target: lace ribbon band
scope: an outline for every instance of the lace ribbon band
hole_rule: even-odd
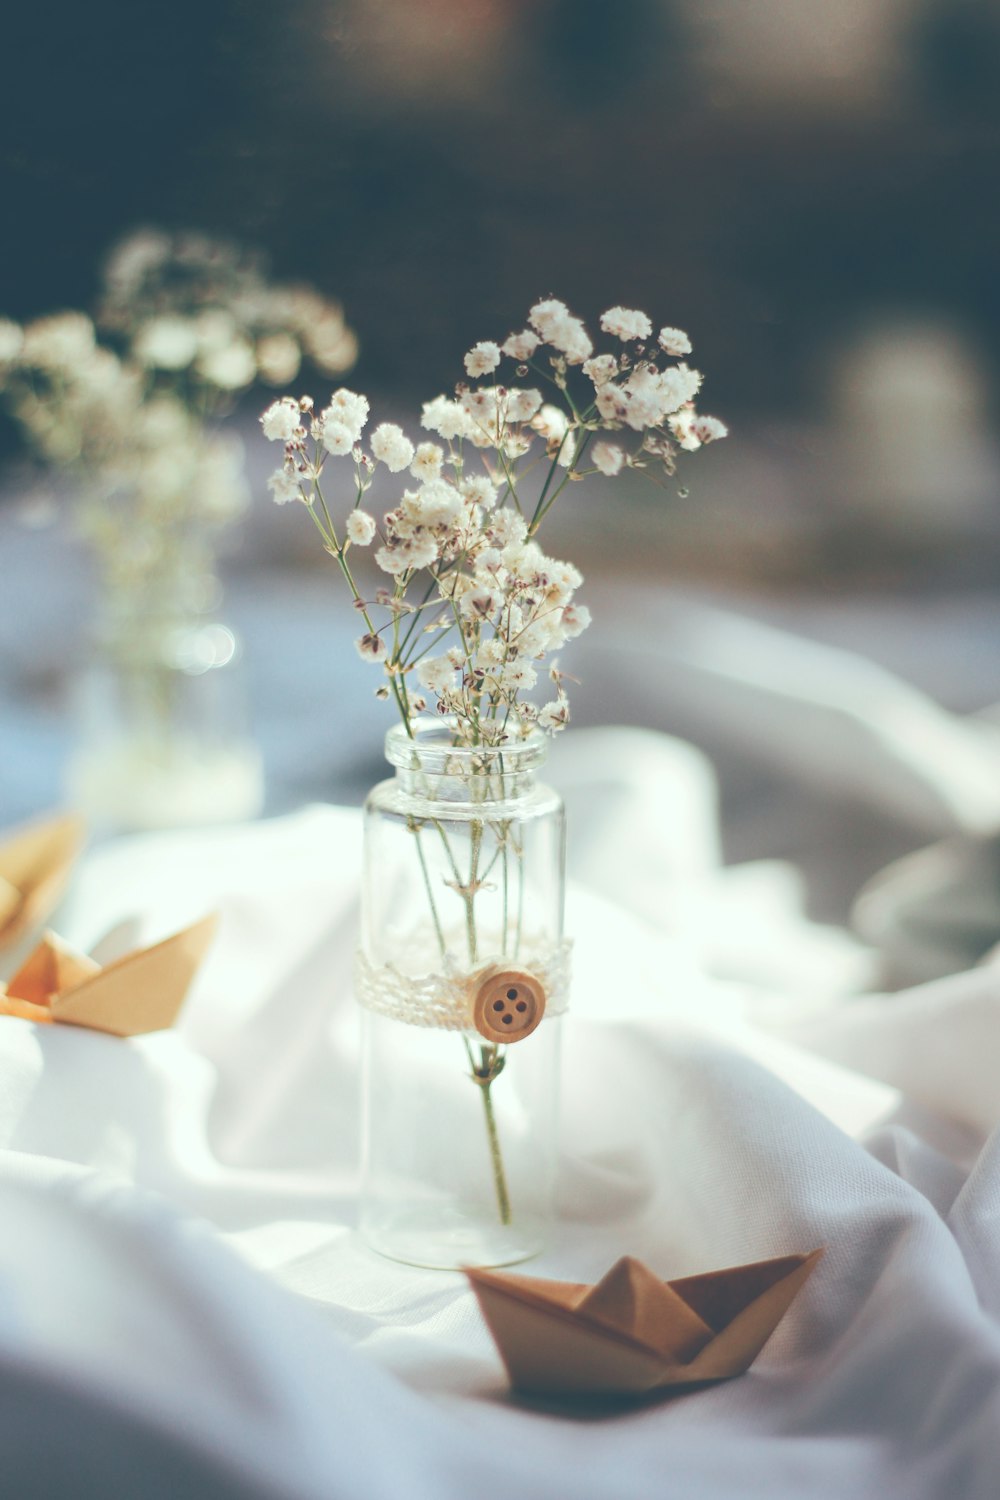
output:
[[[412,1025],[452,1030],[474,1029],[473,1010],[477,994],[485,978],[492,970],[516,967],[535,977],[544,989],[546,1016],[560,1016],[568,1007],[571,942],[565,939],[556,947],[538,948],[523,944],[516,959],[500,954],[488,955],[473,973],[446,966],[445,971],[414,976],[404,974],[391,964],[374,966],[359,949],[355,962],[355,990],[358,1003],[368,1010]]]

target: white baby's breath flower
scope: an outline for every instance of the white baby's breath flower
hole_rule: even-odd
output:
[[[562,443],[557,454],[557,464],[564,469],[572,468],[576,460],[579,443],[579,436],[571,431],[567,436],[566,440]]]
[[[259,339],[256,346],[256,360],[261,378],[269,384],[277,386],[285,385],[295,379],[301,364],[301,349],[297,340],[286,332],[277,332]]]
[[[587,360],[583,366],[583,371],[593,383],[598,388],[604,385],[618,373],[618,361],[612,354],[603,354]]]
[[[582,364],[593,354],[593,346],[581,320],[570,315],[552,325],[547,342],[564,354],[568,364]]]
[[[446,656],[424,658],[416,667],[416,676],[421,685],[429,691],[440,694],[453,688],[455,684],[455,667]]]
[[[652,369],[641,367],[630,376],[624,387],[624,395],[626,402],[624,421],[635,431],[640,432],[660,424],[669,412],[681,403],[677,400],[671,406],[669,396],[665,400],[661,377],[658,372]]]
[[[572,594],[583,582],[583,576],[573,563],[546,557],[542,559],[541,570],[544,581],[545,596],[549,603],[567,603]]]
[[[570,603],[563,608],[560,619],[561,628],[564,635],[567,639],[573,639],[580,635],[591,624],[591,614],[587,606],[575,603]]]
[[[518,431],[507,431],[503,436],[501,444],[503,450],[509,459],[515,460],[523,456],[531,449],[531,436],[525,429]]]
[[[344,456],[352,453],[356,441],[354,432],[351,428],[342,422],[328,418],[322,422],[322,442],[325,449],[333,456]]]
[[[597,387],[595,402],[598,411],[605,424],[616,424],[624,421],[628,406],[628,398],[621,388],[611,380]]]
[[[547,404],[542,406],[532,420],[530,425],[551,447],[562,443],[569,428],[569,419],[561,408]]]
[[[293,471],[282,468],[274,472],[268,480],[268,487],[271,491],[274,502],[278,504],[284,504],[294,500],[302,500],[299,476]]]
[[[692,407],[685,407],[669,417],[668,422],[669,428],[680,447],[687,451],[696,451],[701,445],[701,441],[694,429],[696,414]]]
[[[557,299],[542,299],[529,310],[529,322],[542,338],[547,340],[551,331],[570,315],[566,304]]]
[[[192,319],[179,316],[164,316],[151,320],[140,327],[134,340],[133,347],[136,358],[147,367],[169,371],[176,371],[187,368],[195,358],[199,347],[197,329]]]
[[[375,563],[384,571],[397,577],[410,571],[415,571],[428,566],[437,560],[438,544],[434,536],[427,530],[413,535],[393,538],[375,553]]]
[[[541,407],[543,398],[539,391],[534,389],[515,389],[508,390],[506,401],[506,416],[508,421],[513,423],[529,422]]]
[[[646,314],[641,311],[617,306],[607,310],[601,315],[600,324],[601,329],[624,341],[648,338],[652,332],[652,323]]]
[[[609,477],[613,477],[619,473],[624,463],[624,453],[619,447],[602,442],[596,444],[591,451],[591,457],[595,467],[603,474]]]
[[[491,676],[501,667],[506,659],[507,649],[506,644],[501,638],[494,636],[481,643],[472,657],[471,665],[478,671]]]
[[[253,348],[243,340],[236,340],[226,346],[204,352],[198,357],[198,370],[207,381],[222,390],[232,391],[248,387],[256,377],[257,368]]]
[[[688,335],[680,329],[665,327],[659,331],[658,340],[660,346],[670,357],[678,357],[692,353],[692,346]]]
[[[285,397],[274,402],[265,410],[260,419],[261,425],[265,438],[272,441],[288,442],[293,436],[301,421],[301,412],[298,404],[293,398]]]
[[[439,479],[424,484],[415,492],[405,492],[400,507],[406,519],[416,526],[437,528],[450,525],[460,516],[463,506],[462,498],[458,490],[445,480]]]
[[[519,546],[524,540],[527,534],[527,523],[524,517],[514,510],[504,508],[495,512],[489,517],[487,533],[490,539],[497,548],[504,549],[510,546]]]
[[[697,416],[694,423],[694,430],[703,445],[723,438],[728,435],[728,427],[717,418],[710,416]]]
[[[564,354],[569,364],[581,363],[591,356],[593,347],[581,320],[571,315],[565,304],[557,299],[546,299],[535,304],[530,311],[528,320],[544,341]]]
[[[468,437],[472,428],[471,419],[459,402],[447,398],[442,395],[422,406],[421,424],[424,429],[435,432],[446,441]]]
[[[409,471],[414,477],[425,481],[440,478],[445,453],[439,445],[427,442],[417,445]]]
[[[497,614],[503,602],[503,595],[494,587],[476,586],[463,594],[460,605],[460,612],[465,619],[472,621],[488,621]]]
[[[470,378],[478,378],[487,374],[496,369],[500,361],[500,347],[492,341],[480,341],[464,356],[464,364],[466,372]]]
[[[700,415],[690,406],[686,406],[669,418],[669,427],[679,446],[686,451],[695,451],[703,445],[727,436],[728,430],[724,423],[713,417]]]
[[[351,543],[357,546],[366,546],[370,544],[376,535],[376,523],[373,517],[367,512],[359,508],[355,508],[349,514],[346,521],[346,534]]]
[[[408,467],[414,458],[414,446],[398,425],[390,423],[382,423],[373,432],[371,438],[371,451],[376,460],[383,462],[392,473],[400,472]]]
[[[473,435],[476,428],[485,429],[492,433],[497,430],[499,408],[497,392],[488,386],[464,391],[460,397],[460,404],[471,420],[470,435]]]
[[[464,479],[459,487],[461,494],[468,504],[481,506],[486,510],[492,510],[497,500],[497,489],[486,475],[473,475]]]
[[[520,659],[516,659],[503,665],[495,675],[498,686],[503,692],[512,692],[524,690],[529,690],[537,684],[537,674],[534,668],[527,662]]]
[[[663,372],[659,377],[660,394],[664,412],[669,413],[677,410],[695,397],[703,381],[703,377],[701,373],[688,367],[686,363],[682,363]]]
[[[563,697],[543,705],[539,712],[537,722],[539,728],[548,733],[555,733],[565,728],[569,721],[569,704]]]
[[[354,641],[356,650],[363,660],[371,662],[378,662],[384,660],[386,653],[386,646],[381,637],[375,633],[367,632]]]
[[[647,365],[638,366],[621,388],[609,383],[597,391],[596,404],[605,421],[623,421],[636,432],[661,425],[668,417],[693,400],[702,382],[702,375],[682,363],[663,372]]]
[[[518,333],[510,335],[501,347],[502,353],[519,361],[528,360],[536,351],[540,342],[539,336],[528,328]]]
[[[527,539],[527,526],[522,531],[519,527],[503,548],[502,554],[504,564],[510,572],[515,583],[527,586],[533,584],[541,572],[545,561],[544,555],[537,541]]]
[[[325,426],[329,422],[334,422],[347,428],[350,433],[352,445],[358,442],[369,415],[369,403],[366,397],[345,388],[338,388],[333,394],[327,406],[321,414],[321,420]]]
[[[565,644],[565,638],[560,626],[557,612],[547,611],[538,614],[525,625],[521,626],[513,637],[513,642],[516,646],[520,655],[529,658],[541,659],[548,651],[560,648]]]

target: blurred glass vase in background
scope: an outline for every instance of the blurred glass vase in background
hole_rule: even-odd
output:
[[[111,832],[230,822],[255,817],[262,810],[264,785],[261,756],[249,732],[240,645],[233,631],[219,622],[146,617],[133,634],[104,634],[75,689],[76,734],[66,776],[69,799],[96,829]]]
[[[140,228],[114,247],[107,259],[95,317],[79,311],[59,312],[22,326],[0,317],[0,395],[37,460],[72,477],[72,524],[94,561],[100,611],[89,664],[77,686],[78,733],[68,769],[70,798],[96,826],[122,830],[227,821],[254,816],[262,803],[261,763],[249,737],[236,638],[214,620],[221,596],[217,563],[224,536],[241,518],[249,502],[242,444],[222,426],[241,394],[256,382],[279,387],[296,376],[304,360],[323,374],[338,374],[352,365],[358,346],[339,305],[306,286],[271,283],[259,257],[243,246],[192,232],[169,233]]]

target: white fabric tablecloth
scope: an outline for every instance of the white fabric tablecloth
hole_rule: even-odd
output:
[[[21,1497],[232,1496],[456,1500],[616,1500],[652,1497],[996,1497],[1000,1460],[1000,1092],[996,1087],[1000,973],[989,966],[896,996],[862,995],[869,957],[848,935],[805,922],[785,871],[719,869],[710,774],[691,749],[653,734],[567,736],[559,770],[575,828],[568,921],[578,943],[566,1058],[558,1235],[531,1273],[591,1281],[628,1251],[666,1277],[825,1245],[824,1259],[747,1376],[692,1395],[603,1416],[539,1410],[510,1399],[500,1361],[461,1276],[409,1269],[372,1255],[355,1236],[358,1021],[350,988],[360,830],[357,813],[323,806],[248,827],[119,841],[89,854],[54,925],[79,947],[158,938],[214,907],[221,930],[175,1031],[131,1041],[0,1018],[0,1493]]]

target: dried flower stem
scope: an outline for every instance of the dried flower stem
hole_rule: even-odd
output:
[[[505,1066],[505,1057],[496,1045],[482,1045],[480,1052],[480,1064],[476,1064],[468,1038],[463,1032],[463,1040],[468,1058],[473,1082],[478,1085],[483,1102],[484,1113],[499,1219],[504,1226],[509,1225],[512,1219],[510,1198],[491,1093],[492,1084]]]

